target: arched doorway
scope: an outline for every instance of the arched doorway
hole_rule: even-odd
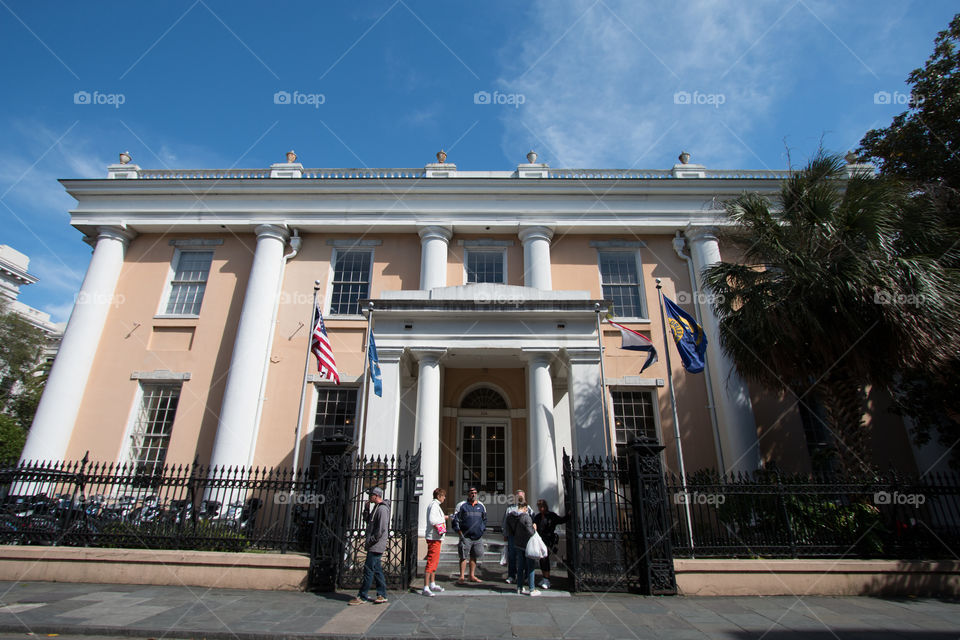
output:
[[[486,506],[488,517],[488,527],[500,526],[511,492],[508,480],[511,476],[509,443],[510,439],[510,412],[505,396],[491,386],[483,385],[468,391],[460,402],[458,424],[458,449],[460,453],[457,477],[458,502],[465,499],[468,488],[474,487],[478,489],[480,501]]]

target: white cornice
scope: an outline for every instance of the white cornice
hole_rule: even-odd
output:
[[[141,233],[176,231],[214,232],[226,228],[234,232],[252,233],[256,225],[269,224],[329,233],[414,232],[428,220],[441,220],[456,233],[516,233],[522,228],[545,224],[558,233],[607,233],[627,226],[638,233],[672,233],[689,225],[724,224],[721,202],[750,190],[773,196],[780,187],[775,180],[739,179],[632,180],[495,180],[450,178],[442,180],[411,179],[391,180],[273,180],[267,179],[191,180],[61,180],[62,184],[79,203],[71,212],[71,224],[87,233],[96,226],[119,225]]]

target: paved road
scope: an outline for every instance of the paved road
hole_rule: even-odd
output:
[[[228,639],[239,640],[364,637],[369,638],[550,638],[701,639],[710,638],[786,640],[813,639],[908,639],[957,640],[960,636],[960,603],[930,599],[885,599],[858,597],[651,598],[618,594],[596,595],[552,591],[539,598],[512,594],[499,584],[491,583],[427,598],[415,593],[391,593],[388,605],[345,606],[352,593],[323,594],[151,586],[0,582],[0,639],[35,639],[51,633],[61,634],[59,640],[71,636]]]

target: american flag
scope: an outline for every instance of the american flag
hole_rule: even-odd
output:
[[[323,320],[321,310],[318,303],[314,311],[315,321],[312,334],[311,345],[311,352],[317,357],[319,373],[329,380],[333,380],[336,384],[340,384],[340,378],[336,366],[335,360]]]

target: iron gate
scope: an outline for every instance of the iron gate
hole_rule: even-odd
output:
[[[671,595],[677,593],[667,516],[666,493],[659,456],[664,447],[648,442],[637,442],[629,445],[625,458],[593,457],[571,459],[565,451],[563,457],[563,478],[565,493],[565,509],[570,518],[567,524],[567,554],[573,591],[597,590],[635,592],[648,595]]]
[[[363,568],[366,557],[365,543],[369,502],[367,490],[377,486],[384,490],[384,499],[390,502],[390,522],[387,548],[382,557],[382,565],[388,588],[394,590],[407,590],[415,575],[417,563],[419,497],[416,490],[416,479],[420,472],[420,451],[413,455],[360,458],[348,450],[341,453],[334,451],[324,454],[317,492],[322,498],[311,520],[313,527],[310,581],[312,589],[319,590],[350,589],[359,588],[363,578]]]

